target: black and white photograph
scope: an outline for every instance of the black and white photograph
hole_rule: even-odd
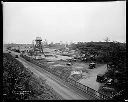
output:
[[[128,79],[126,71],[126,1],[115,1],[109,2],[110,1],[106,2],[1,2],[3,12],[3,97],[3,102],[13,100],[81,100],[114,100],[118,101],[121,100],[128,101],[127,94],[126,90],[127,90]]]

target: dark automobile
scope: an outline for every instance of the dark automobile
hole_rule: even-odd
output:
[[[81,57],[80,60],[83,61],[87,61],[87,58],[83,57]]]
[[[76,57],[75,59],[74,57],[73,61],[77,61]]]
[[[89,64],[89,68],[92,69],[96,67],[96,64],[92,62],[92,63]]]
[[[102,74],[98,74],[97,77],[96,81],[102,83],[108,82],[107,81],[107,77],[104,77],[106,76]]]
[[[18,58],[18,55],[15,55],[15,58]]]
[[[73,63],[68,63],[65,65],[71,66],[72,64]]]

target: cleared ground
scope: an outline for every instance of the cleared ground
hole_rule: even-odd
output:
[[[100,89],[101,84],[96,81],[97,76],[98,74],[102,74],[107,71],[106,65],[103,65],[95,69],[89,71],[89,74],[87,74],[87,78],[80,79],[79,81],[80,83],[90,87],[91,88],[97,91],[98,91],[99,87]]]
[[[55,55],[58,57],[56,59],[53,55],[53,57],[46,57],[47,60],[52,62],[48,62],[48,65],[51,67],[68,67],[72,69],[72,70],[79,69],[83,70],[84,68],[85,72],[82,73],[82,78],[78,80],[78,82],[84,85],[88,86],[93,89],[97,91],[98,91],[99,87],[100,89],[101,84],[97,82],[96,81],[97,76],[98,74],[102,74],[106,72],[107,71],[106,64],[98,64],[97,63],[96,68],[92,69],[87,68],[89,67],[89,63],[81,62],[73,62],[71,66],[67,66],[66,64],[66,62],[67,64],[66,59],[70,59],[72,57],[63,56],[59,55]]]
[[[82,69],[80,70],[84,69],[85,71],[86,72],[82,73],[82,78],[77,81],[84,85],[88,86],[93,89],[97,91],[98,91],[99,87],[100,89],[101,84],[97,82],[96,81],[97,76],[98,74],[102,74],[106,72],[107,71],[107,67],[106,64],[98,64],[97,63],[96,68],[92,69],[87,68],[89,67],[89,63],[83,62],[73,62],[71,66],[67,66],[66,63],[68,63],[64,60],[69,59],[70,59],[72,58],[67,56],[55,55],[58,57],[51,56],[53,57],[46,57],[47,60],[52,61],[48,63],[51,67],[58,67],[56,66],[65,67],[69,67],[73,70],[78,69]]]

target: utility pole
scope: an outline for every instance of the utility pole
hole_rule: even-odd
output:
[[[109,42],[111,40],[107,37],[103,40],[105,40],[105,42]]]

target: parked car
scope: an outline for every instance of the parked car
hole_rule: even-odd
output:
[[[89,64],[89,68],[92,69],[96,67],[96,63],[93,62]]]
[[[18,58],[18,55],[15,55],[15,58]]]
[[[81,57],[80,60],[83,61],[87,61],[87,58],[83,57]]]
[[[107,77],[104,77],[106,76],[102,74],[98,74],[97,77],[96,81],[102,83],[108,82],[107,81]]]
[[[36,60],[41,60],[43,58],[39,55],[38,55],[36,56],[35,57]]]
[[[71,66],[72,64],[73,63],[68,63],[65,65]]]

